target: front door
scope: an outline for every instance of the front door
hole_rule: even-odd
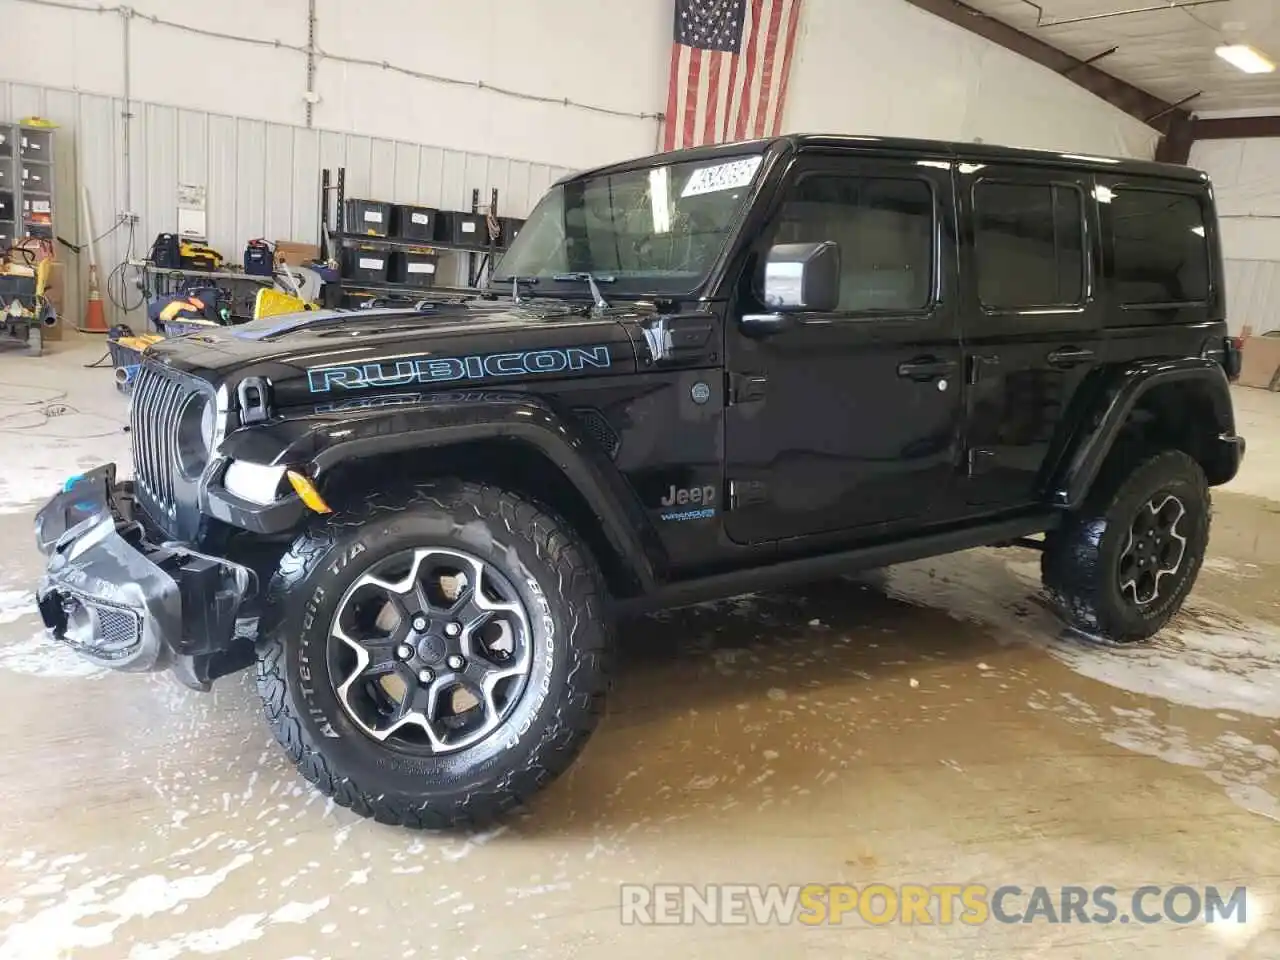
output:
[[[929,514],[953,483],[960,454],[962,422],[961,355],[953,308],[955,232],[948,161],[803,155],[794,162],[742,278],[726,334],[731,403],[726,413],[726,456],[730,509],[725,519],[727,533],[735,542],[748,543],[821,535],[845,539],[876,533]],[[840,247],[842,280],[838,310],[800,314],[792,327],[762,338],[745,335],[736,320],[746,313],[768,312],[760,297],[761,265],[772,243],[835,241]]]
[[[1101,309],[1095,281],[1101,270],[1092,176],[1078,171],[960,164],[957,180],[964,228],[961,259],[964,349],[967,386],[967,425],[965,475],[957,491],[957,513],[978,514],[1022,506],[1039,499],[1051,467],[1057,432],[1072,404],[1081,402],[1081,389],[1101,358]]]

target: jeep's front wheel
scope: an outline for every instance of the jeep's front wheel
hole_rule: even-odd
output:
[[[1210,522],[1210,499],[1206,479],[1199,463],[1181,451],[1166,451],[1145,459],[1115,459],[1107,465],[1082,509],[1047,536],[1042,561],[1042,577],[1052,604],[1067,623],[1082,632],[1118,642],[1134,642],[1152,637],[1177,613],[1194,584],[1207,546]]]
[[[611,642],[598,570],[566,525],[515,494],[469,483],[441,481],[331,516],[295,541],[272,580],[259,652],[258,685],[269,724],[304,776],[337,802],[381,822],[432,829],[482,825],[518,805],[569,765],[594,727],[602,710]]]

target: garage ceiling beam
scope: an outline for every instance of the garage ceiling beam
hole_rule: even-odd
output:
[[[1186,165],[1190,158],[1191,149],[1195,139],[1195,120],[1183,111],[1178,111],[1174,119],[1170,122],[1157,146],[1154,158],[1158,161]]]
[[[1164,133],[1176,124],[1189,119],[1187,112],[1080,59],[1064,52],[1005,23],[981,12],[958,0],[905,0],[914,6],[940,17],[1058,73],[1126,113]]]
[[[1260,138],[1280,138],[1280,116],[1267,116],[1211,119],[1196,119],[1193,124],[1192,136],[1194,140],[1247,139]]]
[[[1095,55],[1080,61],[1076,64],[1062,71],[1063,75],[1069,77],[1075,72],[1087,66],[1089,66],[1118,52],[1118,46],[1113,46]]]

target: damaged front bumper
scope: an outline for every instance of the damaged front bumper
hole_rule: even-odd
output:
[[[36,516],[36,543],[49,560],[36,594],[42,619],[52,636],[98,666],[125,671],[139,672],[169,669],[187,686],[207,690],[212,678],[247,664],[253,648],[248,643],[236,643],[237,623],[243,604],[254,595],[255,577],[250,569],[222,558],[204,555],[180,543],[157,544],[149,540],[135,508],[131,482],[116,482],[115,464],[107,464],[71,480]]]

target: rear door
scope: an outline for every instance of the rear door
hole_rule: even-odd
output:
[[[1100,260],[1092,174],[1078,171],[960,163],[957,176],[962,212],[962,330],[966,386],[966,452],[955,510],[961,514],[980,514],[1035,501],[1049,467],[1055,433],[1101,355],[1102,306],[1095,292]]]

